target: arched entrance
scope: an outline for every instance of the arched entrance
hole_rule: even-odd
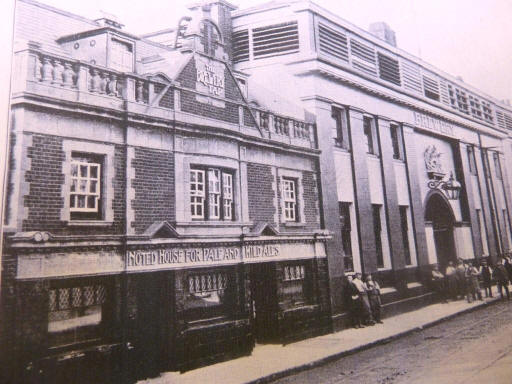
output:
[[[432,223],[437,260],[441,270],[444,270],[449,261],[455,262],[457,258],[456,251],[454,245],[454,239],[453,230],[455,219],[451,206],[444,195],[439,191],[431,191],[426,200],[425,221]]]

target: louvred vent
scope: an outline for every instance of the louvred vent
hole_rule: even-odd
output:
[[[290,22],[252,29],[253,52],[254,58],[261,58],[287,54],[298,51],[299,47],[298,26],[297,21]]]
[[[418,66],[403,60],[402,65],[402,73],[404,88],[418,93],[422,93],[422,89],[421,80],[420,70]]]
[[[505,125],[507,129],[512,130],[512,116],[507,114],[504,115],[505,119]]]
[[[424,92],[425,96],[431,99],[439,101],[440,96],[439,93],[439,86],[437,80],[434,79],[424,75],[423,78]]]
[[[375,57],[375,52],[373,48],[353,39],[350,39],[350,46],[352,57],[352,66],[356,69],[360,70],[365,73],[370,75],[377,76]]]
[[[384,80],[399,86],[401,85],[399,64],[398,60],[394,59],[383,54],[378,51],[378,61],[380,78]]]
[[[233,60],[236,64],[238,62],[249,61],[249,39],[248,30],[247,29],[239,31],[233,33]]]
[[[328,27],[320,23],[319,26],[319,42],[320,52],[326,54],[330,55],[345,62],[348,62],[348,48],[347,37],[343,34]]]

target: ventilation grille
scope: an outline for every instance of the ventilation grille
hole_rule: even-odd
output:
[[[408,90],[413,91],[418,93],[422,93],[421,76],[419,67],[413,64],[403,60],[402,65],[402,72],[404,88]]]
[[[254,58],[260,58],[288,54],[297,51],[299,47],[298,26],[296,21],[252,29],[253,52]]]
[[[233,60],[236,64],[238,62],[249,61],[249,40],[248,29],[239,31],[233,33]]]
[[[449,96],[448,89],[446,81],[445,81],[441,79],[440,82],[440,88],[441,102],[442,102],[447,105],[451,105]]]
[[[352,66],[357,69],[358,69],[367,74],[375,76],[377,75],[375,59],[375,52],[373,48],[369,46],[363,44],[353,39],[350,39],[350,48],[352,56]]]
[[[512,117],[510,115],[506,114],[504,115],[505,119],[505,125],[507,129],[512,130]]]
[[[507,128],[506,127],[505,122],[505,117],[503,113],[504,112],[498,111],[496,112],[497,118],[497,122],[499,127],[503,129]]]
[[[401,85],[399,64],[398,60],[394,59],[383,54],[379,52],[378,55],[378,61],[380,78],[384,80],[399,86]]]
[[[330,55],[339,59],[343,61],[348,62],[348,45],[346,36],[327,27],[322,24],[319,24],[319,42],[320,52]]]
[[[439,86],[437,80],[434,79],[430,77],[424,75],[423,78],[424,92],[425,96],[431,99],[439,101],[440,96],[439,93]]]

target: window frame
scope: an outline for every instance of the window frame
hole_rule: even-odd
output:
[[[352,220],[350,212],[352,202],[338,202],[341,228],[341,234],[342,246],[344,253],[344,270],[347,272],[354,272],[354,261],[352,239]],[[347,264],[348,259],[351,267],[347,268],[348,262]]]
[[[404,161],[405,156],[404,151],[402,138],[402,134],[401,125],[394,123],[390,123],[390,131],[393,153],[393,159],[396,160]]]
[[[235,221],[236,217],[235,206],[235,189],[234,185],[235,175],[235,170],[227,168],[221,167],[197,165],[191,165],[189,171],[189,211],[191,220],[196,221],[213,221],[230,222]],[[202,175],[203,181],[199,183],[195,180],[193,181],[193,174],[198,175]],[[231,183],[228,190],[225,185],[228,179]],[[202,215],[197,213],[198,211],[197,207],[201,207]],[[203,185],[203,189],[201,192],[197,187]]]
[[[282,180],[282,185],[283,213],[285,222],[299,222],[298,201],[298,179],[286,176],[283,176],[281,180]],[[286,185],[294,187],[287,190]],[[287,192],[291,192],[292,193],[287,196]],[[291,216],[288,214],[290,213],[294,214]]]
[[[333,133],[334,145],[339,148],[346,150],[350,150],[348,124],[346,113],[346,109],[341,107],[333,106],[331,110],[331,116],[335,122]]]
[[[375,118],[371,116],[363,115],[363,134],[365,138],[366,146],[366,150],[367,154],[370,154],[375,156],[379,156],[378,144],[376,128]]]
[[[134,42],[127,40],[123,39],[116,35],[110,37],[110,46],[109,67],[117,71],[122,72],[134,72],[135,45]],[[130,63],[129,67],[124,63],[125,57],[124,56],[128,51],[130,58]],[[122,46],[126,48],[126,51],[118,50],[114,47],[120,47]],[[115,62],[119,58],[121,62]]]
[[[501,163],[500,161],[498,152],[493,152],[493,157],[494,169],[496,177],[496,179],[501,180],[502,180],[503,176],[501,167]]]
[[[52,280],[48,291],[47,316],[47,326],[46,331],[48,348],[52,350],[62,350],[84,345],[93,345],[103,342],[110,337],[108,328],[113,319],[113,295],[112,282],[104,278],[81,278],[79,279],[72,279]],[[84,316],[86,309],[95,306],[100,306],[100,319],[99,323],[90,325],[84,325],[83,322],[76,322],[77,326],[72,329],[61,331],[61,334],[65,332],[69,333],[73,338],[73,340],[58,341],[58,338],[66,339],[70,336],[59,336],[57,331],[50,331],[52,314],[65,311],[80,313]],[[87,287],[93,287],[95,298],[94,303],[87,305],[75,305],[74,303],[76,288],[81,288],[81,294],[80,301],[82,304],[85,300],[83,291]],[[68,299],[69,303],[67,308],[60,308],[52,310],[51,292],[55,292],[56,305],[60,307],[59,298],[63,290],[68,290]],[[102,299],[98,299],[99,293],[99,287],[103,287]],[[89,332],[85,328],[90,327]],[[92,338],[87,335],[93,334]],[[81,317],[76,316],[77,319]]]
[[[468,161],[469,173],[474,176],[478,175],[477,174],[476,161],[475,153],[475,149],[473,146],[469,145],[468,147],[467,145],[467,151]]]
[[[234,308],[233,304],[235,300],[236,290],[236,280],[233,268],[226,267],[220,268],[189,270],[183,275],[184,295],[184,315],[186,320],[191,322],[200,321],[205,321],[222,317],[226,318],[231,316]],[[191,279],[194,279],[194,285],[197,281],[196,277],[198,277],[201,284],[205,283],[207,285],[208,276],[216,276],[218,281],[218,276],[223,276],[224,282],[222,288],[201,290],[201,292],[191,292]],[[190,306],[192,296],[197,295],[207,297],[213,292],[217,292],[222,290],[222,294],[218,298],[222,297],[222,301],[215,305],[200,307],[202,306]],[[213,283],[213,277],[210,281]]]
[[[68,204],[67,208],[72,221],[103,220],[105,215],[103,202],[105,193],[104,180],[105,156],[93,153],[89,153],[76,151],[72,151],[70,161],[70,173],[68,176],[70,180],[70,184],[67,192],[68,196]],[[95,198],[95,207],[91,209],[84,207],[73,207],[74,203],[78,205],[79,196],[85,196],[84,201],[87,206],[90,197]],[[89,177],[93,166],[97,168],[97,174],[95,178]],[[96,190],[93,194],[89,189],[92,182],[96,182]],[[79,191],[79,185],[85,180],[85,192]],[[87,174],[84,178],[81,173],[83,167],[87,167]],[[77,174],[73,176],[73,169],[76,164]],[[76,185],[74,182],[76,179]]]
[[[409,213],[408,211],[409,207],[404,205],[400,205],[399,208],[402,237],[405,265],[408,266],[412,266],[413,264],[411,250],[411,246],[409,240]]]
[[[282,270],[281,287],[279,297],[279,304],[286,310],[313,304],[314,299],[313,286],[313,276],[310,262],[304,261],[297,261],[295,262],[285,262],[282,266]],[[295,290],[295,292],[290,292],[290,290]]]
[[[376,260],[377,268],[381,269],[385,268],[384,251],[382,241],[382,214],[381,209],[382,211],[382,205],[378,204],[372,204],[372,215],[373,221],[374,237],[376,253]]]

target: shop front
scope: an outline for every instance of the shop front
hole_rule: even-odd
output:
[[[153,376],[164,370],[186,370],[211,363],[251,353],[255,343],[284,342],[328,331],[328,293],[319,288],[319,279],[325,278],[325,255],[324,240],[308,239],[280,241],[276,239],[261,241],[230,240],[220,243],[187,243],[183,241],[164,244],[131,244],[126,254],[127,286],[127,332],[135,350],[135,365],[140,375],[144,377]]]

